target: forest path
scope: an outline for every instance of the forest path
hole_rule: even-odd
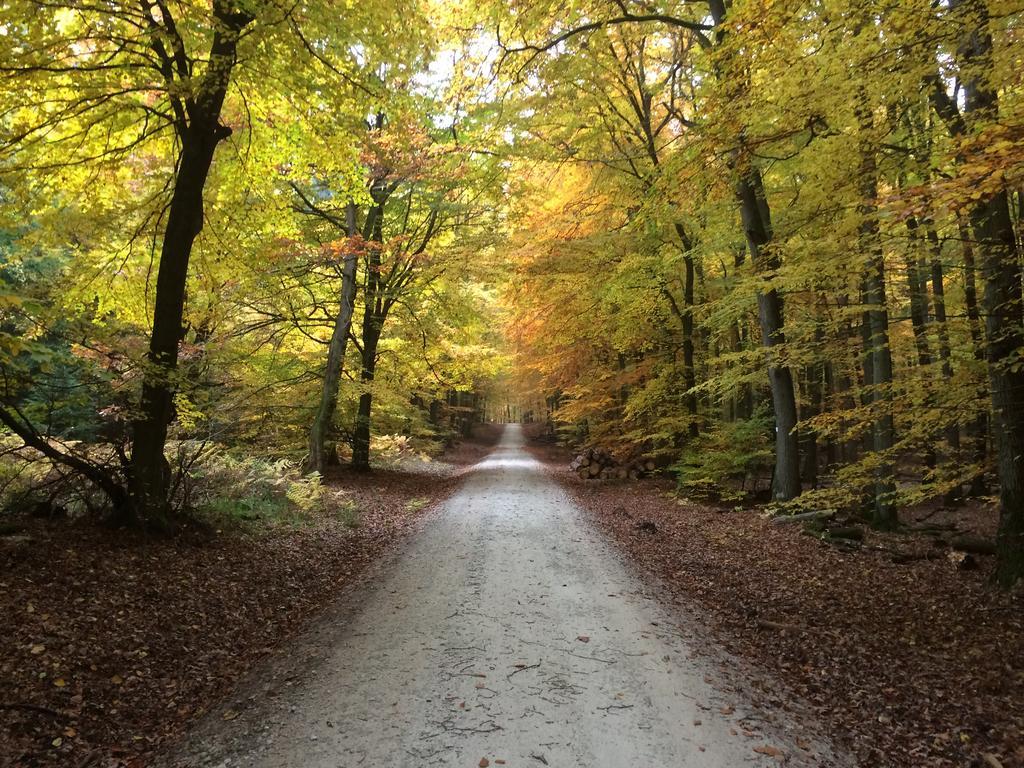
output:
[[[175,765],[307,767],[452,766],[495,766],[733,768],[747,764],[776,764],[753,748],[778,744],[790,757],[801,753],[779,729],[769,733],[736,696],[715,689],[716,665],[707,655],[696,655],[682,631],[600,537],[583,522],[579,509],[524,449],[520,427],[509,426],[496,450],[475,466],[464,484],[353,604],[298,643],[289,659],[302,673],[277,672],[254,681],[249,702],[213,714],[171,761]],[[829,764],[820,754],[807,764]]]

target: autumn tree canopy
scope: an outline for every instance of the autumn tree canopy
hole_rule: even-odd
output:
[[[1024,376],[1021,286],[1024,186],[1021,7],[1011,0],[761,2],[757,0],[645,3],[623,1],[338,4],[268,0],[0,1],[0,412],[8,489],[52,496],[127,524],[166,528],[187,511],[196,458],[210,448],[289,459],[319,477],[334,462],[369,469],[383,440],[448,440],[476,418],[517,413],[576,443],[654,462],[689,495],[758,497],[782,510],[844,508],[883,528],[898,527],[900,510],[933,498],[955,504],[989,496],[1001,509],[998,580],[1009,586],[1024,573]]]

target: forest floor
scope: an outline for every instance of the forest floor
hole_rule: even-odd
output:
[[[800,526],[772,524],[758,508],[703,504],[677,498],[670,480],[588,481],[569,471],[567,454],[550,445],[533,445],[532,450],[636,566],[664,583],[682,613],[697,611],[716,644],[747,663],[737,674],[749,680],[757,700],[770,707],[794,700],[806,700],[838,745],[850,749],[864,766],[1018,768],[1024,765],[1024,595],[999,592],[990,586],[991,558],[981,557],[975,570],[961,570],[945,556],[902,563],[893,562],[891,552],[920,555],[935,551],[934,541],[924,534],[868,534],[865,545],[848,552],[801,533]],[[976,504],[967,508],[904,514],[906,524],[927,516],[930,523],[957,522],[960,529],[991,538],[996,521],[992,508]]]
[[[345,509],[330,508],[301,524],[240,526],[229,529],[195,531],[172,538],[156,538],[105,529],[92,524],[5,517],[0,553],[0,766],[110,767],[147,765],[154,750],[220,701],[250,667],[301,632],[324,607],[361,583],[367,570],[413,530],[426,512],[455,488],[466,471],[492,447],[498,432],[492,429],[434,461],[405,460],[394,468],[363,474],[337,470],[325,479],[328,490],[344,490]]]

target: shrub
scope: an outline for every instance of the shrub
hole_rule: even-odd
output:
[[[727,499],[743,498],[752,488],[747,488],[749,479],[769,472],[773,456],[771,433],[774,424],[765,409],[761,409],[749,420],[718,424],[713,430],[703,433],[688,444],[678,463],[671,468],[678,474],[679,489],[689,495]]]

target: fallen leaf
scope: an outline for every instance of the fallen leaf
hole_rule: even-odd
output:
[[[57,737],[53,739],[51,743],[53,747],[59,747],[63,744],[63,739],[61,737]]]
[[[33,655],[38,655],[44,653],[46,649],[45,645],[39,644],[33,644],[30,649],[30,653]]]
[[[585,635],[581,635],[577,637],[578,642],[589,643],[590,639],[590,637]]]
[[[222,714],[222,719],[230,721],[238,717],[239,713],[237,710],[229,709]]]
[[[763,746],[754,747],[753,751],[760,754],[772,757],[781,757],[784,753],[779,749],[770,745],[761,745]]]
[[[65,687],[67,685],[66,681],[62,678],[58,678],[53,681],[53,685],[56,687],[61,688]]]
[[[110,678],[110,682],[115,685],[119,685],[123,684],[124,680],[120,675],[115,674]]]
[[[478,765],[479,765],[479,768],[487,768],[490,764],[489,760],[485,757],[482,757]]]

